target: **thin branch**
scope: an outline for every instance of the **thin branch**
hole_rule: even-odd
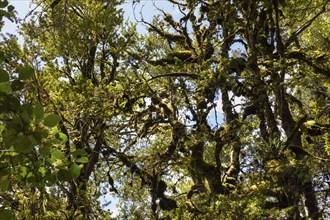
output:
[[[291,51],[293,52],[289,52],[287,55],[288,58],[294,58],[300,60],[304,62],[313,68],[314,68],[315,71],[329,78],[330,76],[330,69],[327,69],[320,67],[314,63],[313,64],[312,58],[308,57],[303,53],[298,51]]]
[[[189,77],[193,79],[198,79],[199,75],[198,74],[186,73],[169,73],[165,74],[159,75],[152,77],[152,78],[147,80],[147,82],[153,80],[158,79],[156,78],[167,77]]]
[[[330,0],[326,1],[322,7],[322,10],[318,13],[311,19],[309,21],[305,22],[305,24],[293,33],[289,38],[285,44],[285,48],[287,48],[293,42],[294,42],[298,35],[300,34],[310,26],[320,15],[326,11],[326,7],[329,2],[329,1]]]
[[[46,2],[42,1],[38,4],[37,5],[37,6],[27,13],[23,20],[25,22],[28,17],[36,10],[38,9],[36,8],[40,8],[38,7]],[[46,10],[48,9],[46,9],[41,12],[44,12]]]

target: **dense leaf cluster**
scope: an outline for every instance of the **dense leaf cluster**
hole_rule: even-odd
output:
[[[155,6],[159,13],[150,22],[141,15],[136,24],[124,20],[121,0],[110,1],[90,0],[42,0],[37,2],[39,9],[32,12],[29,21],[20,22],[20,33],[24,38],[24,45],[19,45],[15,36],[2,36],[0,59],[0,217],[24,219],[33,216],[37,219],[305,219],[329,219],[330,101],[330,21],[328,0],[303,1],[289,0],[255,1],[251,0],[183,1],[169,0],[168,4],[174,7],[180,14],[175,16]],[[105,194],[117,202],[116,210],[108,210],[103,206]],[[11,18],[14,9],[1,1],[0,15]],[[136,31],[137,24],[149,30],[143,35]],[[111,212],[118,212],[115,217]]]

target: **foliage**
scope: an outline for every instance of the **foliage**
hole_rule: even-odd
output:
[[[32,12],[29,21],[21,22],[20,33],[24,38],[24,45],[19,45],[15,36],[2,36],[0,60],[0,122],[1,137],[0,172],[0,217],[24,219],[32,215],[37,219],[273,219],[328,219],[330,142],[329,137],[330,62],[329,57],[329,1],[323,0],[306,2],[292,0],[256,1],[235,0],[231,1],[171,1],[167,2],[180,11],[180,16],[174,16],[158,8],[158,15],[148,22],[143,16],[136,24],[124,20],[123,1],[44,0],[36,1],[40,9]],[[114,216],[102,206],[104,196],[116,198],[118,215]],[[6,3],[0,3],[6,10],[0,13],[11,18],[14,9]],[[148,28],[148,32],[143,36],[136,31],[137,24]]]

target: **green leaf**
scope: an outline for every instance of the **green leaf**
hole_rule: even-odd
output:
[[[88,163],[88,161],[89,161],[87,157],[80,157],[82,158],[78,158],[76,161],[76,162],[83,163]]]
[[[23,104],[21,107],[21,117],[24,122],[28,123],[32,120],[33,116],[33,106],[30,104]]]
[[[21,106],[20,104],[20,100],[18,98],[10,96],[7,96],[5,101],[4,101],[6,104],[6,108],[10,111],[16,112],[20,107]]]
[[[47,138],[49,134],[49,130],[48,130],[45,128],[39,128],[35,131],[37,132],[34,132],[36,138],[37,136],[40,140],[40,141],[45,138]]]
[[[16,132],[12,129],[6,129],[8,130],[4,130],[3,134],[3,138],[2,143],[3,141],[4,148],[10,148],[13,144],[13,143],[16,138]]]
[[[14,116],[11,123],[12,123],[16,131],[19,131],[24,128],[24,126],[23,122],[20,117],[16,116]]]
[[[15,8],[15,7],[11,5],[10,4],[7,8],[9,12],[12,12]]]
[[[37,179],[34,173],[33,172],[29,172],[26,178],[27,182],[32,184],[36,184],[37,183]]]
[[[22,153],[27,153],[31,152],[34,146],[35,142],[34,137],[30,135],[28,136],[21,134],[19,134],[15,139],[13,145],[15,150]]]
[[[56,149],[52,151],[51,154],[54,159],[63,159],[64,157],[64,155],[62,151],[57,149]]]
[[[79,156],[86,156],[87,154],[87,152],[83,149],[78,149],[74,151],[73,150],[72,155],[76,157]]]
[[[6,0],[1,0],[0,3],[0,8],[4,8],[8,6],[9,2]]]
[[[66,170],[59,170],[57,174],[58,180],[61,181],[68,181],[72,179],[72,176],[70,171]]]
[[[44,110],[42,105],[41,104],[37,104],[34,108],[33,111],[35,119],[37,122],[41,122],[44,117]]]
[[[1,83],[0,84],[0,92],[2,92],[8,94],[11,92],[11,84],[10,86],[9,82],[3,82]]]
[[[14,217],[14,215],[12,211],[10,210],[0,210],[0,220],[12,220]]]
[[[51,148],[47,146],[42,146],[44,147],[40,147],[39,152],[41,156],[45,157],[49,156],[51,152]]]
[[[51,114],[53,115],[49,115],[44,118],[44,125],[48,127],[52,127],[56,126],[61,119],[61,117],[55,114]]]
[[[8,179],[4,179],[0,181],[0,190],[7,190],[10,184],[10,180]]]
[[[34,75],[34,69],[30,67],[24,67],[20,69],[19,70],[19,79],[22,80],[26,80],[30,78]]]
[[[5,60],[5,56],[3,52],[1,50],[0,55],[0,61],[4,61]]]
[[[53,127],[52,130],[52,135],[55,136],[59,131],[57,127]]]
[[[39,167],[38,171],[40,175],[41,174],[42,177],[44,177],[47,172],[48,171],[46,167],[42,166],[43,167]]]
[[[35,139],[37,143],[37,145],[40,145],[42,142],[43,138],[45,138],[44,134],[45,135],[45,132],[43,128],[38,129],[40,128],[36,129],[33,133],[32,131],[32,134]],[[47,136],[49,135],[46,135],[46,138]],[[46,133],[47,134],[49,133]]]
[[[72,164],[69,169],[70,173],[73,178],[78,178],[80,175],[81,167],[76,164]]]
[[[24,160],[23,156],[21,155],[23,154],[18,154],[14,156],[13,155],[11,161],[13,165],[17,165],[22,164],[22,163]],[[17,169],[20,170],[24,167],[22,166],[21,166]]]
[[[46,184],[47,186],[51,186],[56,183],[56,176],[52,173],[47,173],[44,178],[46,180]]]
[[[25,84],[20,80],[15,80],[13,81],[12,81],[11,85],[11,89],[14,91],[19,91],[23,89]]]
[[[52,158],[46,158],[45,162],[46,162],[47,165],[52,166],[54,165],[55,160]]]
[[[0,69],[0,82],[8,82],[9,80],[9,74],[5,71],[6,70]]]
[[[316,123],[314,120],[309,120],[304,123],[304,124],[308,127],[314,126]]]
[[[28,171],[26,167],[24,166],[19,166],[19,170],[18,168],[19,172],[19,174],[22,178],[26,177]],[[23,160],[24,159],[21,159],[20,164],[22,164]]]
[[[61,132],[60,132],[56,134],[55,133],[55,137],[59,140],[64,143],[66,143],[68,140],[67,136],[65,134]]]

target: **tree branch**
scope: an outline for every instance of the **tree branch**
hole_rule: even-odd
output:
[[[194,79],[198,79],[199,77],[199,75],[198,74],[188,73],[183,73],[177,72],[179,73],[169,73],[155,76],[150,79],[146,80],[149,81],[154,80],[158,78],[167,77],[188,77]]]

